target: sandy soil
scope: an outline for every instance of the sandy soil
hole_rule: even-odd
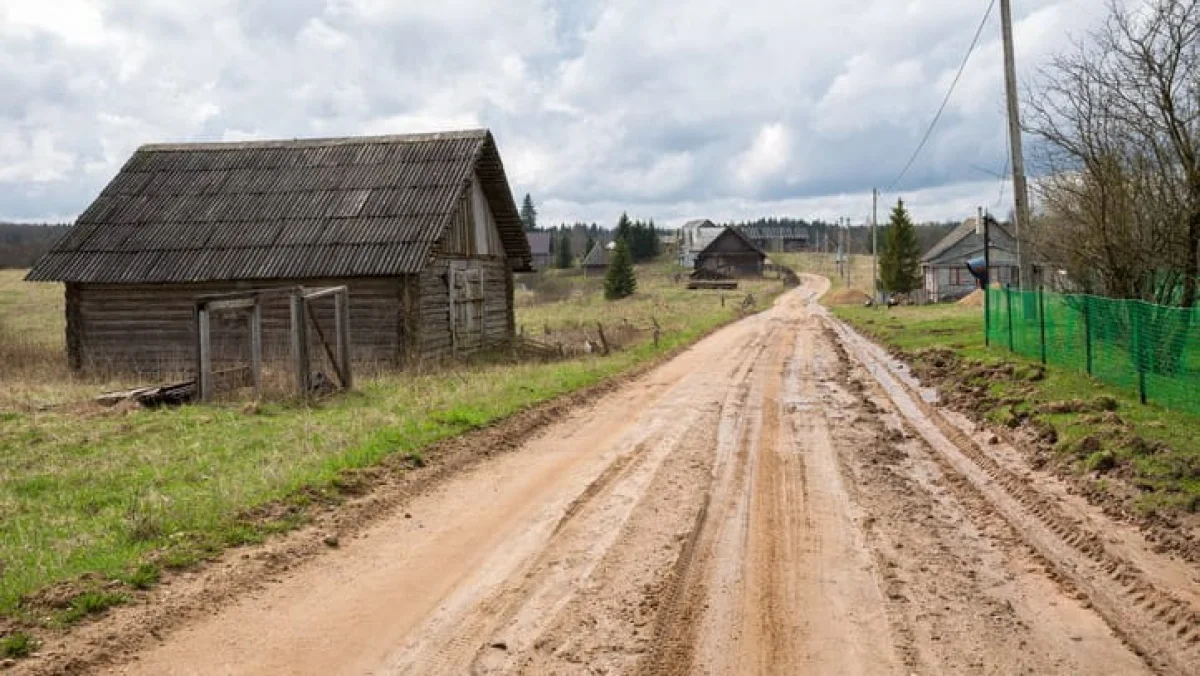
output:
[[[144,649],[95,669],[119,674],[827,674],[1200,673],[1199,570],[1154,551],[1126,526],[1108,531],[1103,515],[1060,494],[1052,479],[1019,468],[1019,453],[981,443],[962,421],[942,414],[885,354],[827,316],[815,301],[828,282],[810,277],[772,309],[719,331],[667,364],[563,415],[519,447],[464,468],[425,492],[387,507],[381,517],[333,550],[281,571],[241,595],[155,636]]]

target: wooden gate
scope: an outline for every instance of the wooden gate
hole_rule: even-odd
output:
[[[455,353],[469,353],[481,349],[483,345],[483,312],[484,302],[482,270],[476,261],[451,261],[449,271],[450,317],[451,321],[452,346]]]

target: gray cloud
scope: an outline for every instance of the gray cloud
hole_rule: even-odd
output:
[[[146,142],[402,132],[482,125],[495,131],[516,193],[533,192],[545,220],[613,220],[623,209],[667,223],[695,216],[738,218],[765,215],[827,216],[864,214],[870,187],[890,185],[936,109],[983,9],[983,3],[942,0],[902,3],[891,0],[695,0],[688,2],[538,0],[405,2],[385,0],[214,0],[197,4],[165,0],[63,0],[58,3],[0,2],[0,220],[72,216],[82,210],[136,146]],[[1000,184],[971,165],[1000,170],[1006,158],[997,26],[994,18],[932,142],[901,185],[919,218],[951,218],[994,200]],[[1017,30],[1019,56],[1026,74],[1104,12],[1096,0],[1030,0],[1021,4]]]

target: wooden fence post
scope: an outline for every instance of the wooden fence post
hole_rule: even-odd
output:
[[[338,358],[341,363],[340,374],[342,378],[342,388],[349,391],[352,387],[351,350],[350,337],[350,314],[348,290],[343,289],[335,295],[335,319],[336,347]]]
[[[250,316],[252,374],[254,391],[256,400],[262,398],[262,314],[261,301],[260,297],[255,297]]]
[[[211,401],[212,393],[212,369],[211,338],[210,333],[211,323],[209,307],[206,303],[200,305],[198,309],[198,325],[199,339],[197,384],[200,400],[205,403]]]
[[[307,329],[306,302],[303,296],[303,289],[297,289],[291,297],[291,339],[297,389],[302,397],[307,399],[310,394],[310,374]]]

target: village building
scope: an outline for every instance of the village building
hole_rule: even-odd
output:
[[[748,225],[739,227],[738,230],[759,249],[765,252],[802,252],[810,249],[810,232],[808,227],[803,225],[782,225],[768,226]]]
[[[74,369],[152,372],[191,371],[196,363],[195,299],[206,294],[274,288],[348,286],[354,360],[386,365],[446,358],[509,343],[514,337],[513,272],[529,269],[531,254],[494,139],[486,129],[448,133],[313,140],[152,145],[138,149],[67,234],[29,273],[27,280],[65,282],[67,353]],[[290,320],[286,296],[268,296],[263,305],[263,352],[287,352]],[[213,325],[214,352],[245,346],[245,321]]]
[[[767,255],[737,229],[725,227],[696,256],[695,270],[711,272],[728,277],[762,276]]]
[[[921,263],[924,280],[924,294],[929,302],[943,302],[958,299],[972,292],[979,284],[967,267],[967,262],[984,257],[984,239],[976,219],[972,218],[965,221],[925,254]],[[1004,285],[1018,283],[1018,272],[1016,261],[1016,242],[1008,227],[991,220],[989,228],[989,243],[990,259],[989,278],[991,282]]]
[[[610,242],[596,241],[592,248],[583,259],[581,265],[585,272],[602,272],[606,271],[610,264],[613,252],[614,243]]]
[[[676,260],[680,266],[690,269],[695,269],[697,256],[702,251],[723,231],[724,227],[717,225],[710,220],[701,219],[686,222],[679,230]]]
[[[526,236],[530,249],[532,266],[539,271],[553,267],[554,263],[554,258],[552,250],[552,237],[550,232],[526,232]]]

